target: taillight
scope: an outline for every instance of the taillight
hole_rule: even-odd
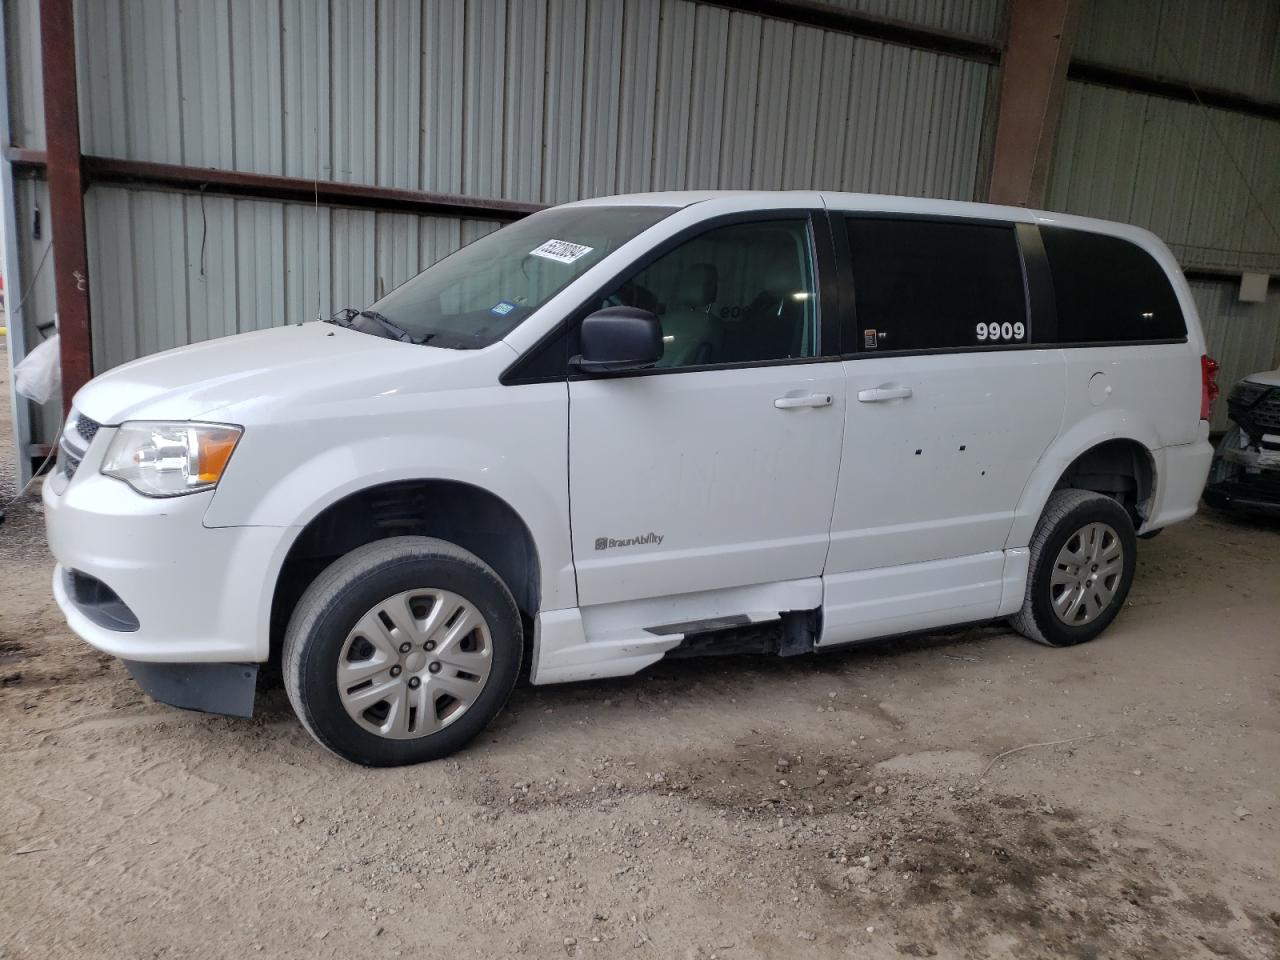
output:
[[[1212,404],[1218,398],[1220,391],[1217,379],[1220,366],[1218,362],[1207,355],[1202,355],[1201,360],[1202,384],[1202,394],[1200,416],[1200,420],[1210,420],[1212,415]]]

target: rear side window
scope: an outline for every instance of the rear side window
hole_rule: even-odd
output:
[[[1048,342],[1081,343],[1163,340],[1183,338],[1187,331],[1175,293],[1164,270],[1146,251],[1125,239],[1061,227],[1042,227],[1040,231],[1052,274],[1057,313],[1057,332]]]
[[[872,352],[996,346],[1028,342],[1027,309],[1021,262],[1014,228],[1010,225],[905,219],[847,218],[854,272],[857,351]]]

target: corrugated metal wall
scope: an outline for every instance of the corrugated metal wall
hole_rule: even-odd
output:
[[[1045,203],[1051,209],[1138,224],[1154,231],[1169,243],[1184,266],[1280,272],[1280,136],[1280,122],[1144,94],[1070,81],[1067,86]]]
[[[1087,0],[1073,54],[1082,60],[1169,77],[1274,101],[1280,100],[1280,4],[1274,0]]]
[[[454,3],[359,2],[82,0],[77,4],[83,148],[89,154],[550,203],[619,192],[692,187],[823,188],[974,199],[984,183],[983,128],[995,86],[992,66],[678,0],[470,0]],[[96,368],[195,339],[316,316],[344,303],[365,303],[486,227],[445,220],[322,210],[318,215],[302,206],[94,188],[88,194]],[[929,18],[940,26],[993,36],[1000,27],[999,0],[970,0],[882,11]]]
[[[1197,104],[1072,81],[1068,82],[1045,202],[1052,209],[1135,223],[1153,230],[1169,243],[1185,269],[1280,272],[1280,122]],[[1274,102],[1280,100],[1280,4],[1272,0],[1148,0],[1088,0],[1073,52],[1078,59],[1169,77]],[[1245,374],[1276,366],[1280,336],[1280,295],[1274,286],[1264,305],[1238,302],[1238,278],[1192,283],[1211,354],[1223,365],[1219,380],[1227,388]],[[1212,428],[1227,428],[1226,405],[1218,404]]]
[[[138,356],[205,339],[324,316],[347,304],[366,305],[381,290],[391,289],[437,259],[498,226],[484,221],[412,216],[296,204],[94,186],[87,194],[86,211],[93,292],[95,369],[103,370]]]
[[[10,294],[16,289],[28,295],[22,307],[26,345],[29,350],[42,340],[36,324],[52,323],[54,308],[53,286],[54,268],[51,250],[33,290],[29,283],[50,244],[47,185],[41,180],[19,178],[14,181],[14,221],[17,227],[16,235],[5,239],[17,250],[21,271],[18,285],[7,277],[6,306],[11,312],[19,303]],[[35,149],[44,149],[43,87],[39,54],[38,0],[24,0],[24,2],[4,4],[5,51],[10,132],[13,143]],[[8,317],[11,325],[20,318]]]
[[[5,239],[16,248],[20,270],[17,284],[12,277],[6,277],[6,299],[7,322],[11,329],[21,323],[26,350],[30,351],[53,331],[40,329],[54,323],[55,307],[54,286],[55,266],[48,226],[49,196],[46,182],[37,179],[19,178],[14,181],[14,217],[18,235]],[[33,412],[32,431],[38,437],[48,437],[56,431],[61,417],[60,404],[55,402],[41,407],[30,403]],[[20,307],[20,316],[15,312]]]
[[[973,198],[992,67],[681,0],[472,0],[444,3],[278,0],[178,1],[82,0],[77,4],[83,148],[89,154],[551,203],[608,193],[676,187],[830,187]],[[919,12],[953,12],[961,25],[993,30],[997,2],[917,5]]]
[[[40,59],[40,42],[38,0],[18,0],[4,3],[6,49],[4,53],[9,97],[9,119],[13,144],[34,149],[45,149],[42,69]]]
[[[860,13],[873,15],[992,41],[1003,40],[1006,18],[1006,0],[824,0],[834,6],[846,8]]]
[[[1229,281],[1195,281],[1191,286],[1204,329],[1208,351],[1221,365],[1219,380],[1225,394],[1236,381],[1251,373],[1280,366],[1280,297],[1274,293],[1262,304],[1242,303],[1237,300],[1238,283]],[[1216,431],[1226,430],[1229,426],[1226,403],[1221,401],[1215,405],[1212,429]]]

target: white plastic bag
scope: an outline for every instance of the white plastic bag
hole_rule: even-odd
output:
[[[14,388],[18,394],[42,405],[60,394],[61,380],[59,334],[55,333],[28,353],[14,368]]]

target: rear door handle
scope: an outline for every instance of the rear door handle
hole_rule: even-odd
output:
[[[778,398],[774,401],[774,406],[779,409],[790,409],[806,407],[824,407],[832,405],[833,401],[832,394],[814,394],[806,396],[786,396]]]
[[[898,399],[906,399],[912,397],[912,389],[908,387],[877,387],[858,391],[857,399],[862,403],[881,402]]]

